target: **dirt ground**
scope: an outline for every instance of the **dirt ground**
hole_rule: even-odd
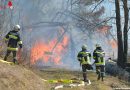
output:
[[[106,76],[104,82],[100,81],[97,81],[97,77],[95,73],[96,72],[89,72],[88,76],[92,83],[91,85],[87,86],[88,85],[80,87],[70,88],[58,89],[61,90],[113,90],[115,88],[130,88],[130,83],[126,82],[122,80],[120,80],[116,77],[111,76],[107,75]],[[51,68],[53,69],[45,69],[38,71],[35,72],[34,70],[34,72],[42,78],[49,80],[50,79],[67,79],[78,78],[82,79],[82,73],[77,71],[71,71],[63,69]],[[54,84],[50,86],[51,87],[47,89],[50,90],[50,88],[55,87],[53,86],[57,86],[57,84]]]
[[[46,90],[45,88],[46,86],[44,82],[42,81],[40,77],[28,69],[27,69],[22,66],[16,65],[12,65],[4,63],[1,63],[0,61],[0,90]]]
[[[52,90],[52,88],[61,84],[56,84],[43,81],[43,79],[45,80],[70,79],[74,78],[78,78],[82,79],[82,73],[77,71],[71,71],[66,69],[50,68],[45,68],[41,70],[33,68],[27,67],[20,65],[11,65],[6,63],[0,62],[0,90]],[[88,76],[92,83],[91,85],[87,86],[88,85],[80,87],[68,88],[58,89],[61,90],[113,90],[115,88],[130,88],[130,84],[122,80],[120,80],[116,77],[109,76],[107,75],[104,82],[100,81],[97,81],[97,77],[95,73],[96,72],[89,72]]]

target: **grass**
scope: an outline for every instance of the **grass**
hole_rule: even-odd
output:
[[[66,69],[60,68],[50,68],[50,67],[42,69],[39,70],[34,68],[30,68],[26,67],[26,68],[20,65],[9,65],[0,62],[0,90],[51,90],[51,88],[56,86],[61,84],[52,84],[48,82],[44,82],[42,79],[50,80],[61,79],[65,79],[80,78],[82,81],[82,72],[76,71],[71,71]],[[130,84],[125,82],[125,81],[120,80],[116,77],[109,76],[107,75],[104,82],[100,81],[97,81],[97,77],[95,72],[88,72],[88,78],[91,80],[92,84],[88,86],[87,85],[83,87],[68,88],[58,89],[61,90],[113,90],[113,88],[130,88]]]
[[[105,81],[104,82],[100,81],[97,81],[97,78],[96,73],[92,72],[90,72],[89,71],[88,76],[92,83],[91,85],[83,87],[68,88],[58,89],[61,90],[113,90],[113,88],[118,87],[130,87],[129,85],[124,82],[121,81],[116,77],[109,76],[105,77]],[[82,79],[82,72],[75,71],[65,70],[67,69],[52,68],[47,68],[49,69],[44,69],[39,71],[35,70],[37,71],[33,71],[42,78],[45,79],[49,80],[54,79],[67,79],[78,78]],[[50,84],[50,87],[47,89],[51,89],[50,88],[55,86],[58,84]]]

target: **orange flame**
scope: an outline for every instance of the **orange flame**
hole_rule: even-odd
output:
[[[104,26],[100,26],[98,29],[98,33],[99,32],[105,35],[106,34],[109,32],[107,31],[111,29],[111,26],[106,25],[102,25]]]
[[[117,48],[117,44],[116,41],[114,41],[113,39],[109,41],[109,43],[113,49]]]
[[[62,56],[66,51],[67,46],[68,44],[69,38],[66,36],[64,36],[61,42],[60,41],[54,49],[54,47],[56,44],[58,40],[56,39],[54,39],[48,43],[47,43],[40,41],[36,43],[35,44],[32,48],[31,51],[31,64],[35,64],[38,60],[42,60],[46,63],[50,61],[56,64],[61,64],[61,60]]]

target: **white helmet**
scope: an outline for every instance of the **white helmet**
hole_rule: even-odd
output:
[[[85,45],[82,45],[82,49],[87,49],[87,45],[83,44]]]
[[[19,31],[20,29],[20,25],[15,25],[14,28],[15,31]]]
[[[101,47],[100,44],[96,44],[96,47]]]

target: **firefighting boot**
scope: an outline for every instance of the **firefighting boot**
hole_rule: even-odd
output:
[[[14,57],[13,59],[13,63],[15,64],[19,64],[18,63],[17,57]]]
[[[87,75],[87,73],[83,73],[83,76],[84,80],[82,81],[87,82],[87,85],[90,85],[92,83],[90,82],[92,81],[88,80]]]
[[[7,61],[7,56],[5,56],[4,59],[4,61]]]
[[[11,51],[7,51],[7,52],[4,58],[4,61],[7,61],[7,57],[9,56],[10,52]]]
[[[83,73],[83,80],[84,82],[88,82],[86,73]]]
[[[97,80],[100,80],[101,75],[102,74],[98,73],[98,77]]]
[[[101,73],[101,76],[103,82],[104,80],[104,73]]]
[[[17,60],[15,59],[13,59],[13,63],[16,64],[17,62]]]

